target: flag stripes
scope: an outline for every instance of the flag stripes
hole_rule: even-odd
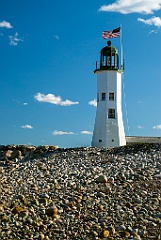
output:
[[[117,28],[113,30],[105,31],[102,32],[102,35],[103,39],[116,38],[120,36],[120,27]]]

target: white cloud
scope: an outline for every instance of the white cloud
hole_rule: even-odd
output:
[[[147,34],[154,34],[152,33],[157,34],[158,32],[158,30],[152,30]]]
[[[73,101],[67,99],[64,101],[62,100],[60,96],[55,96],[54,94],[50,94],[44,95],[46,94],[37,93],[34,97],[37,101],[41,102],[45,102],[57,105],[63,106],[67,106],[79,104],[78,100],[77,102],[73,102]]]
[[[54,135],[74,135],[75,133],[74,132],[70,132],[62,131],[55,130],[51,133]]]
[[[60,37],[58,35],[54,35],[54,37],[56,40],[60,40]]]
[[[144,127],[140,125],[138,125],[138,129],[143,129]]]
[[[137,20],[144,23],[148,25],[153,25],[159,27],[157,28],[161,27],[161,18],[160,17],[156,17],[155,16],[151,17],[151,18],[146,20],[141,18],[138,18]]]
[[[30,125],[23,125],[25,126],[21,126],[21,128],[28,129],[32,129],[34,128]]]
[[[91,135],[92,133],[92,132],[84,130],[80,132],[82,133],[80,134],[84,134]]]
[[[117,0],[116,2],[108,5],[104,5],[100,7],[99,11],[114,12],[119,12],[123,14],[136,13],[151,14],[155,11],[157,11],[161,9],[161,0],[125,0]]]
[[[12,28],[13,28],[9,22],[3,21],[1,22],[0,23],[0,28],[9,28],[7,29]]]
[[[24,102],[23,104],[24,106],[28,105],[28,103]]]
[[[159,125],[153,126],[153,129],[161,130],[161,124]]]
[[[9,44],[13,46],[17,46],[17,45],[19,41],[24,41],[22,39],[18,37],[20,35],[16,32],[13,36],[9,36],[10,42]]]
[[[95,98],[94,100],[89,101],[88,104],[96,107],[97,106],[97,102]]]
[[[64,131],[56,130],[55,130],[51,133],[56,136],[59,135],[59,136],[66,135],[80,135],[77,133]],[[84,130],[80,132],[80,134],[89,135],[93,134],[92,133],[92,132],[85,130]]]

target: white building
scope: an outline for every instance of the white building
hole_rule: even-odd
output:
[[[123,72],[123,67],[119,68],[119,61],[118,52],[116,48],[111,46],[111,41],[107,41],[108,45],[101,50],[100,55],[100,67],[96,63],[96,68],[94,72],[97,74],[97,108],[94,128],[92,142],[92,146],[101,147],[116,147],[121,146],[126,144],[124,129],[122,114],[121,100],[122,90],[122,80],[121,76]]]

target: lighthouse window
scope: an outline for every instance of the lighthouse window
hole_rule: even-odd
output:
[[[115,55],[112,55],[112,65],[114,68],[115,64]]]
[[[110,66],[111,64],[111,57],[109,56],[107,56],[107,66]]]
[[[106,98],[106,93],[102,93],[102,100],[103,102]]]
[[[109,93],[109,99],[110,101],[114,101],[115,100],[115,96],[114,93]]]
[[[108,109],[108,118],[113,119],[115,118],[115,109]]]
[[[106,56],[102,56],[102,66],[106,66]]]

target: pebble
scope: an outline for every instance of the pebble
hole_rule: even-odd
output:
[[[103,238],[107,238],[109,235],[110,234],[108,230],[104,230],[103,233]]]
[[[97,183],[106,183],[107,181],[107,177],[104,175],[100,175],[96,180]]]
[[[65,240],[85,240],[115,239],[119,240],[126,239],[140,240],[157,239],[161,239],[160,233],[161,217],[161,145],[157,144],[139,144],[117,148],[103,149],[89,147],[83,148],[60,149],[56,146],[41,146],[37,147],[33,146],[19,145],[0,146],[0,237],[2,240],[9,239],[37,239],[51,240],[56,239]]]

